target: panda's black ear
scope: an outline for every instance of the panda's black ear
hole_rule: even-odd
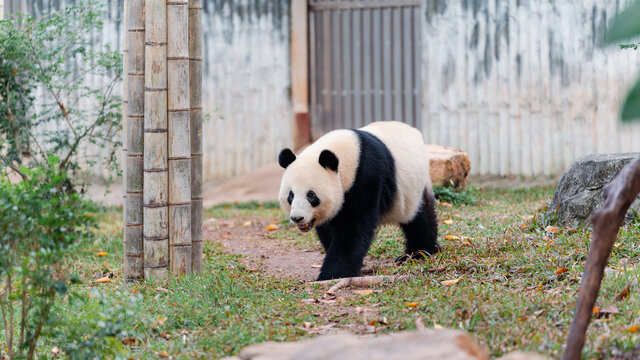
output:
[[[296,160],[296,155],[288,148],[284,148],[280,153],[278,159],[279,164],[281,167],[286,169],[292,162]]]
[[[320,155],[319,157],[319,161],[320,165],[324,167],[325,169],[329,169],[335,172],[339,171],[338,170],[338,166],[339,162],[338,159],[334,153],[329,150],[323,150]]]

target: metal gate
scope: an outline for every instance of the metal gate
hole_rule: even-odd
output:
[[[375,121],[397,120],[421,128],[421,102],[422,84],[420,68],[421,64],[421,0],[309,0],[310,42],[310,84],[312,137],[316,139],[324,133],[337,128],[357,128]]]

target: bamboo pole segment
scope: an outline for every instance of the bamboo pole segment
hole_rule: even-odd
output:
[[[168,181],[167,118],[167,27],[166,4],[164,0],[145,0],[145,35],[145,82],[144,97],[145,101],[144,132],[144,243],[144,271],[146,279],[162,279],[168,275],[169,257]]]
[[[202,130],[203,113],[202,98],[202,36],[201,19],[202,13],[201,0],[189,0],[189,76],[190,98],[191,152],[191,229],[192,251],[192,266],[194,272],[201,272],[203,257],[203,234],[202,230],[203,208],[203,192],[202,188],[203,178],[203,153]]]
[[[125,249],[124,276],[125,280],[143,279],[143,218],[142,201],[143,179],[143,129],[144,107],[143,91],[144,83],[144,0],[128,0],[128,26],[127,35],[128,39],[127,94],[128,99],[126,128],[127,136],[126,181],[125,179],[127,200],[125,207]]]
[[[168,91],[168,157],[169,179],[169,239],[171,271],[176,274],[183,274],[192,272],[191,202],[191,171],[190,116],[189,65],[189,13],[187,0],[173,0],[167,2],[167,17],[168,39],[167,43]]]
[[[126,234],[126,216],[127,194],[126,177],[127,172],[126,168],[127,158],[127,140],[128,128],[127,123],[128,111],[128,88],[127,86],[128,72],[128,12],[129,0],[124,0],[124,30],[123,63],[123,84],[122,97],[123,101],[122,110],[122,156],[123,184],[122,190],[123,202],[123,234]],[[125,253],[125,264],[127,261],[126,250]],[[0,4],[4,1],[0,0]],[[125,273],[126,271],[126,264],[125,266]],[[2,17],[0,13],[0,18]]]

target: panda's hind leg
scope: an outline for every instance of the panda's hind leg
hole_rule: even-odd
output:
[[[440,250],[440,246],[437,241],[438,231],[438,224],[435,206],[435,200],[432,193],[426,190],[423,193],[424,200],[416,216],[409,222],[405,224],[400,224],[406,239],[405,256],[398,258],[395,262],[402,262],[409,257],[419,258],[420,254],[424,252],[428,255],[432,255],[436,253]]]

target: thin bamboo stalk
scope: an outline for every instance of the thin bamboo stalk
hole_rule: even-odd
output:
[[[202,94],[202,38],[201,19],[202,13],[201,0],[189,0],[189,81],[190,91],[191,151],[191,229],[192,251],[192,266],[194,272],[201,272],[203,257],[203,233],[202,229],[203,207],[203,192],[202,188],[203,178],[203,160],[202,123],[203,117]]]
[[[167,25],[169,37],[167,43],[168,89],[168,153],[169,183],[169,239],[171,271],[176,274],[183,274],[192,272],[191,200],[191,175],[190,114],[189,69],[189,13],[187,0],[175,0],[167,3]]]
[[[145,47],[145,103],[144,134],[144,270],[146,279],[157,278],[165,278],[168,274],[169,259],[168,206],[167,113],[167,26],[166,5],[165,1],[155,0],[145,0],[145,24],[146,28]]]
[[[128,39],[127,90],[126,96],[128,101],[126,127],[127,137],[126,180],[125,231],[125,255],[124,274],[125,280],[143,279],[143,209],[142,205],[143,177],[143,129],[144,107],[143,91],[144,83],[144,0],[129,0],[127,14],[128,29],[127,34]]]

